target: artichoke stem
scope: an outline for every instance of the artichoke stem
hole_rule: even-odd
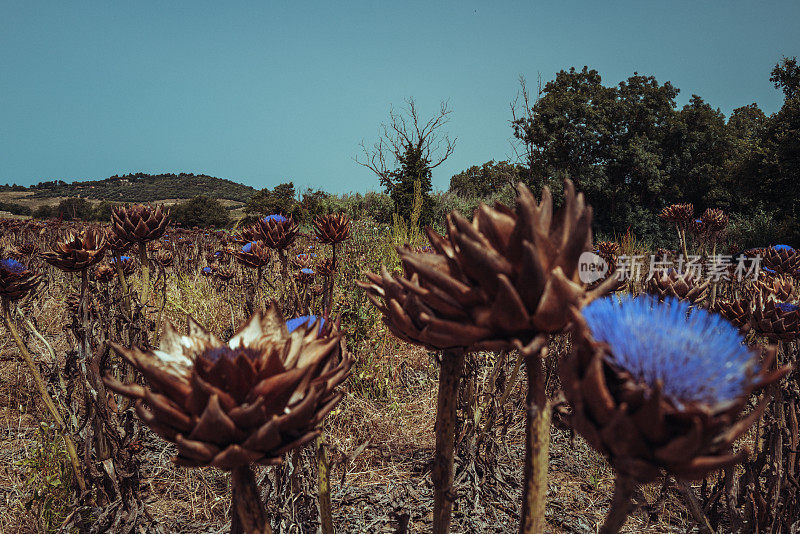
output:
[[[332,512],[330,486],[330,474],[324,437],[321,433],[316,439],[317,455],[318,491],[318,496],[320,516],[320,524],[322,534],[334,534]]]
[[[617,534],[625,523],[633,507],[632,497],[637,487],[637,483],[630,477],[617,472],[614,492],[610,508],[603,525],[600,530],[600,534]]]
[[[454,446],[457,412],[458,392],[461,374],[465,357],[462,349],[446,351],[442,356],[437,399],[437,415],[435,429],[436,450],[432,470],[432,479],[434,488],[433,534],[445,534],[449,533],[453,504],[455,497],[455,493],[452,487],[454,479],[453,465],[454,461]]]
[[[683,229],[680,232],[682,249],[685,261],[688,261],[688,252],[686,235],[686,231],[687,230]]]
[[[528,378],[526,425],[526,445],[524,471],[524,490],[522,517],[520,528],[521,534],[531,534],[544,532],[549,460],[550,427],[551,409],[546,397],[544,360],[538,351],[526,357],[526,367]]]
[[[62,434],[66,449],[79,489],[82,494],[87,490],[74,442],[66,432],[66,425],[47,389],[45,382],[34,361],[33,357],[23,342],[12,320],[9,302],[3,301],[2,305],[4,321],[7,329],[11,334],[26,365],[32,375],[40,396],[52,418],[58,430]]]
[[[249,465],[244,465],[233,469],[232,474],[232,489],[231,534],[272,534],[272,530],[266,518],[266,513],[260,497],[254,474]]]
[[[121,257],[118,251],[113,251],[114,260],[123,296],[123,300],[125,307],[125,311],[127,314],[129,319],[132,318],[129,288],[127,282],[121,263]]]
[[[140,261],[142,268],[142,291],[141,298],[142,306],[146,306],[148,302],[149,298],[150,281],[149,262],[147,254],[146,242],[139,242],[139,251]],[[146,332],[146,325],[145,330]]]
[[[263,309],[262,281],[263,272],[263,268],[260,264],[257,269],[256,288],[256,301],[257,299],[256,308],[258,311]]]

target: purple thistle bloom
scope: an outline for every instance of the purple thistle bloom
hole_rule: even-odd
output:
[[[584,308],[583,314],[595,340],[609,344],[611,363],[629,372],[635,379],[654,387],[659,380],[663,385],[663,393],[677,402],[701,402],[713,405],[733,400],[745,394],[753,384],[753,376],[757,370],[757,358],[742,344],[743,340],[736,328],[720,316],[701,309],[690,310],[689,304],[670,297],[660,304],[653,296],[642,296],[635,299],[627,297],[619,303],[612,297],[595,301]]]
[[[783,251],[794,252],[794,248],[788,245],[783,244],[780,244],[770,247],[777,251]]]
[[[207,266],[202,269],[202,271],[205,273],[211,273],[211,268]]]
[[[317,319],[317,315],[310,315],[306,316],[302,316],[297,318],[289,319],[286,323],[287,328],[289,332],[292,332],[301,326],[311,326]],[[324,324],[325,320],[324,318],[320,318],[319,331],[320,333]]]
[[[313,275],[314,273],[314,271],[312,269],[308,268],[303,268],[299,270],[301,271],[300,272],[307,275]]]
[[[24,272],[28,269],[25,265],[11,258],[9,258],[0,260],[0,268],[14,274],[19,274]]]
[[[795,311],[800,310],[800,305],[793,304],[789,303],[776,303],[776,307],[782,311],[785,312],[790,313]]]
[[[121,256],[120,259],[122,263],[126,263],[133,260],[132,259],[130,256]],[[116,260],[116,258],[112,258],[111,261],[113,264]]]
[[[249,242],[243,246],[241,250],[246,253],[250,253],[252,248],[253,244],[255,244],[255,241],[251,241],[253,242]]]
[[[284,222],[288,220],[285,216],[278,214],[272,214],[267,216],[262,219],[265,222],[271,221],[280,222]]]

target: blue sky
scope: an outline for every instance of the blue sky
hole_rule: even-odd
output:
[[[770,70],[782,55],[800,56],[800,2],[736,1],[696,2],[599,1],[517,2],[123,2],[106,0],[95,2],[3,2],[0,12],[0,183],[29,184],[48,179],[98,179],[130,172],[196,172],[232,179],[260,188],[292,179],[299,188],[312,187],[338,192],[379,189],[376,177],[353,161],[362,139],[371,145],[390,109],[413,95],[423,116],[434,113],[444,98],[454,110],[446,131],[458,139],[454,155],[434,172],[434,188],[446,189],[451,175],[475,164],[512,157],[509,103],[517,92],[519,74],[534,85],[539,73],[546,82],[561,68],[589,66],[600,71],[605,84],[615,84],[637,71],[677,85],[682,106],[694,92],[725,112],[756,101],[767,114],[779,109],[783,97],[768,80]]]

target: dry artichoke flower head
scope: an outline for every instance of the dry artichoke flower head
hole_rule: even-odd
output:
[[[514,210],[498,204],[493,207],[482,205],[475,213],[471,223],[454,210],[447,216],[447,234],[442,236],[430,229],[426,229],[433,253],[407,247],[399,249],[404,275],[391,275],[385,268],[380,276],[368,272],[368,282],[359,282],[372,302],[379,308],[388,327],[399,338],[434,349],[502,350],[531,343],[538,333],[562,331],[571,319],[568,306],[579,307],[610,290],[618,282],[613,277],[589,292],[579,277],[579,260],[582,253],[591,250],[591,208],[585,205],[583,195],[576,193],[572,182],[566,180],[562,207],[554,213],[551,192],[545,186],[539,203],[525,185],[519,183],[517,204]]]
[[[40,276],[35,274],[26,266],[22,263],[11,258],[0,259],[0,299],[10,302],[19,300],[35,290],[40,281]]]
[[[96,264],[102,259],[107,247],[106,236],[105,232],[96,228],[88,228],[82,232],[68,234],[65,240],[57,242],[51,250],[42,254],[43,259],[55,267],[66,272],[80,272]]]
[[[573,408],[572,425],[596,449],[608,457],[616,471],[641,483],[651,482],[662,470],[682,479],[698,479],[715,470],[742,461],[747,454],[745,449],[734,452],[732,445],[760,416],[766,405],[765,399],[747,415],[742,415],[752,393],[776,381],[788,372],[788,367],[769,372],[775,353],[774,346],[767,350],[761,362],[757,353],[742,344],[743,339],[736,328],[721,317],[702,309],[690,309],[689,303],[670,298],[660,303],[654,297],[641,296],[616,302],[610,298],[595,301],[576,314],[572,355],[561,362],[560,374],[566,396]]]
[[[322,243],[331,244],[339,243],[349,238],[350,234],[351,220],[347,215],[341,213],[339,214],[329,214],[322,216],[318,216],[314,221],[315,233],[317,237]]]
[[[319,433],[317,426],[343,396],[335,389],[348,375],[352,361],[345,351],[337,326],[313,316],[284,321],[273,303],[263,314],[257,313],[225,344],[190,318],[188,335],[179,335],[169,324],[165,326],[160,349],[146,352],[114,345],[115,349],[145,376],[148,386],[124,384],[108,376],[104,379],[109,387],[120,394],[136,399],[135,410],[144,423],[166,440],[176,443],[178,451],[176,463],[188,466],[213,466],[227,471],[250,463],[279,464],[282,454],[311,440]]]
[[[272,214],[258,220],[254,228],[260,239],[267,247],[279,250],[283,250],[291,246],[294,242],[299,230],[298,226],[291,216],[286,216],[278,214]]]
[[[166,230],[169,219],[169,210],[160,205],[153,207],[145,205],[133,205],[133,206],[113,208],[111,220],[113,232],[120,238],[131,243],[144,243],[162,237]]]

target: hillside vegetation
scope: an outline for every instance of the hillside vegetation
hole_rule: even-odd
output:
[[[121,176],[115,175],[102,180],[79,181],[68,183],[60,180],[40,182],[28,188],[17,186],[5,186],[5,190],[13,190],[18,192],[31,191],[34,198],[50,198],[79,197],[95,200],[106,200],[120,202],[149,202],[161,200],[191,198],[202,194],[216,198],[240,202],[246,202],[255,191],[252,187],[229,180],[205,175],[197,175],[190,173],[152,175],[143,173],[136,173]]]

